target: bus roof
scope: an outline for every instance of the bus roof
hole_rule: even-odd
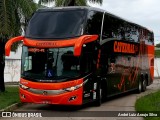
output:
[[[53,11],[66,10],[81,10],[79,9],[84,10],[93,10],[101,12],[104,12],[104,10],[98,8],[86,6],[69,6],[65,7],[54,7],[50,8],[52,7],[48,8],[41,8],[37,10],[38,12],[47,11]]]
[[[44,12],[55,11],[59,11],[63,10],[61,11],[65,10],[63,11],[68,10],[80,10],[93,11],[104,12],[110,16],[111,16],[118,19],[125,21],[136,26],[147,30],[151,32],[152,32],[154,31],[150,30],[147,28],[138,24],[123,18],[119,16],[113,14],[105,10],[99,8],[87,6],[68,6],[66,7],[54,7],[50,8],[52,7],[48,8],[41,8],[36,11],[39,12]]]

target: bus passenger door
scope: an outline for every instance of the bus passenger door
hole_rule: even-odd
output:
[[[107,77],[107,95],[110,96],[121,93],[129,89],[127,85],[129,74],[129,70],[128,72],[129,68],[128,66],[129,60],[128,62],[128,57],[126,56],[115,54],[111,54],[108,58],[108,71],[106,79]]]
[[[90,43],[88,44],[83,45],[82,53],[81,58],[80,66],[81,70],[81,74],[83,77],[84,82],[83,87],[83,104],[96,100],[96,95],[95,93],[97,89],[97,82],[96,75],[94,74],[96,70],[96,64],[97,56],[94,55],[97,55],[97,48],[96,50],[94,44]]]
[[[120,72],[117,68],[117,61],[118,57],[113,55],[110,55],[108,58],[108,72],[106,77],[107,79],[107,94],[108,96],[116,94],[119,92],[118,87],[119,86],[117,86],[120,81],[121,75],[121,70]],[[121,65],[120,67],[122,67]]]

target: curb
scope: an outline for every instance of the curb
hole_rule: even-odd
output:
[[[12,111],[18,108],[23,105],[25,104],[23,103],[15,103],[5,108],[0,110],[1,112],[8,111]]]
[[[5,85],[19,85],[19,82],[5,82]]]

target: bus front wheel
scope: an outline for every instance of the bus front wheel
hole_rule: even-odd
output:
[[[138,87],[137,92],[140,93],[142,92],[142,80],[139,80],[138,83]]]
[[[102,100],[102,91],[103,93],[102,88],[99,88],[98,91],[97,96],[98,94],[97,99],[95,103],[95,106],[101,106]]]
[[[146,91],[147,82],[146,79],[143,79],[142,84],[142,92]]]

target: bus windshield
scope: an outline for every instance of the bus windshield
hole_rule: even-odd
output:
[[[44,82],[48,80],[49,81],[57,82],[64,79],[69,79],[73,78],[81,76],[80,75],[80,61],[79,57],[75,57],[73,54],[73,47],[57,48],[45,48],[47,49],[39,48],[35,48],[23,46],[22,61],[22,77],[26,78],[29,80],[36,80]]]
[[[68,10],[62,11],[59,10],[55,11],[40,11],[35,13],[31,19],[26,30],[25,37],[29,38],[42,39],[61,39],[75,37],[79,36],[83,34],[83,27],[85,16],[85,11],[83,10]]]

